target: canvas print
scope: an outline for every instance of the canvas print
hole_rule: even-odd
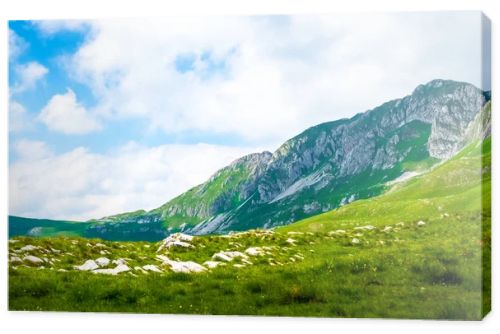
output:
[[[490,22],[481,12],[411,12],[284,16],[217,16],[78,20],[9,21],[9,208],[8,227],[9,309],[15,311],[123,312],[178,314],[481,320],[490,310],[491,134]]]

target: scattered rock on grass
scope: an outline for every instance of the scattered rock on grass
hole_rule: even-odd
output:
[[[189,243],[189,242],[193,240],[193,236],[181,233],[176,233],[169,236],[162,241],[157,251],[158,252],[159,252],[164,249],[168,249],[172,247],[194,248],[194,246]]]
[[[219,266],[220,265],[225,265],[225,263],[217,261],[206,261],[202,264],[211,269],[213,269]]]
[[[24,251],[33,251],[38,249],[39,247],[31,245],[27,245],[23,247],[19,250]]]
[[[43,260],[35,256],[28,255],[23,258],[23,261],[26,261],[34,264],[38,264],[43,263]]]
[[[333,231],[331,231],[327,234],[331,236],[334,235],[342,235],[346,233],[346,231],[341,229]]]
[[[151,271],[160,273],[163,271],[160,269],[155,265],[144,265],[142,268],[147,271]]]
[[[371,225],[368,225],[364,226],[356,227],[353,229],[358,230],[368,230],[368,231],[376,229],[375,228],[375,227]]]
[[[109,265],[110,261],[108,258],[104,257],[101,257],[95,260],[95,261],[99,267],[104,267]]]
[[[125,259],[121,258],[120,258],[116,260],[113,260],[112,263],[118,265],[123,265],[127,264],[127,261]]]
[[[426,222],[422,221],[418,221],[417,224],[418,227],[421,227],[426,225]]]
[[[92,273],[99,274],[117,275],[120,273],[130,271],[130,269],[127,265],[123,264],[119,264],[118,266],[112,269],[97,269],[92,271]]]
[[[238,251],[222,251],[224,252],[219,252],[214,254],[212,257],[213,260],[219,260],[227,262],[231,261],[235,258],[241,258],[246,259],[249,257],[246,255]]]
[[[260,247],[251,247],[247,249],[246,248],[245,253],[251,256],[260,256],[265,254],[265,251]]]
[[[199,264],[195,262],[191,261],[175,261],[171,260],[165,256],[159,257],[161,256],[157,256],[164,262],[161,264],[169,266],[172,271],[179,273],[197,273],[201,272],[206,271],[206,268]]]
[[[94,270],[99,268],[99,265],[93,260],[87,260],[85,263],[79,266],[74,266],[75,269],[83,271],[89,271]]]
[[[10,259],[10,262],[13,263],[17,263],[22,262],[22,259],[16,256],[12,256]]]

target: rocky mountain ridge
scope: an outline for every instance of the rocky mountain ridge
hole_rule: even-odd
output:
[[[424,85],[420,85],[408,96],[385,103],[378,107],[350,118],[324,123],[310,128],[287,141],[273,153],[268,152],[256,153],[245,156],[218,171],[206,182],[191,189],[154,210],[148,212],[138,211],[104,218],[94,221],[90,228],[90,235],[97,237],[128,235],[132,236],[145,235],[159,240],[169,234],[180,231],[192,234],[224,233],[255,228],[269,228],[290,223],[322,212],[331,210],[358,199],[371,197],[379,194],[386,189],[386,184],[406,173],[422,170],[451,157],[468,143],[470,139],[485,124],[478,121],[480,112],[490,98],[489,93],[484,92],[470,84],[446,80],[434,80]]]

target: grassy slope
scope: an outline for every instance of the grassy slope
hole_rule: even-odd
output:
[[[85,234],[85,230],[89,227],[90,223],[67,221],[63,221],[43,219],[36,219],[13,216],[9,216],[9,228],[8,230],[9,238],[21,235],[28,235],[45,237],[46,236],[57,236],[61,235],[70,236],[82,236]]]
[[[169,257],[202,263],[218,250],[242,250],[249,246],[273,246],[275,250],[266,257],[252,259],[253,265],[238,269],[228,265],[204,274],[178,274],[172,273],[110,277],[78,272],[63,272],[11,266],[9,280],[9,308],[15,310],[111,311],[166,313],[245,314],[312,316],[473,319],[478,319],[489,310],[489,259],[490,213],[489,188],[491,183],[489,170],[490,144],[488,139],[484,145],[483,169],[481,166],[481,146],[470,146],[454,159],[436,168],[427,174],[397,186],[387,193],[378,197],[349,204],[339,209],[280,229],[268,236],[249,233],[228,238],[216,236],[199,237],[195,239],[196,248],[192,250],[172,250]],[[65,269],[99,255],[94,240],[77,239],[78,243],[66,238],[19,238],[17,243],[10,244],[12,255],[16,248],[29,243],[63,250],[62,259],[55,265]],[[128,257],[132,265],[154,262],[155,245],[144,243],[124,243],[102,242],[111,250],[109,258]],[[368,224],[376,226],[371,232],[354,229]],[[346,234],[330,235],[331,230],[344,229]],[[417,220],[425,220],[426,226],[416,227]],[[290,237],[296,240],[294,247],[285,240]],[[298,254],[303,255],[304,259],[290,259]],[[393,228],[387,232],[381,230],[388,225]],[[352,244],[353,238],[359,239],[359,244]],[[404,221],[404,227],[395,225]],[[485,272],[482,277],[482,259]]]

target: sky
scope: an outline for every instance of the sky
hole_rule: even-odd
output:
[[[410,94],[416,86],[437,78],[466,81],[481,87],[481,18],[479,13],[469,12],[346,14],[331,16],[283,16],[167,17],[163,19],[124,19],[81,21],[9,21],[9,214],[38,218],[85,220],[140,209],[152,209],[207,179],[220,168],[248,153],[277,149],[283,142],[311,126],[364,112],[390,100]]]

